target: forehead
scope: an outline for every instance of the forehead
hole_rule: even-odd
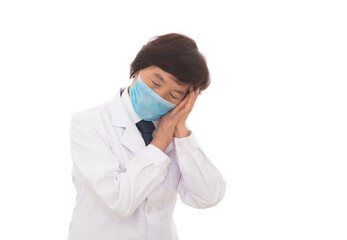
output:
[[[152,66],[147,70],[149,70],[149,74],[154,77],[162,81],[166,81],[172,84],[176,84],[180,86],[181,87],[189,87],[189,84],[178,80],[175,76],[171,74],[156,66]]]

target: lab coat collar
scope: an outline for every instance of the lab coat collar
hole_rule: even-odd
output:
[[[111,108],[111,118],[113,126],[120,127],[127,127],[131,121],[132,120],[128,113],[127,114],[127,110],[121,99],[121,95],[125,88],[120,88],[119,92],[118,90],[112,101]]]
[[[114,127],[125,128],[124,132],[120,140],[121,144],[126,147],[131,151],[135,153],[139,152],[141,150],[146,146],[142,138],[141,134],[138,130],[136,126],[128,112],[121,98],[121,93],[126,89],[121,87],[115,96],[112,101],[111,108],[111,120]]]

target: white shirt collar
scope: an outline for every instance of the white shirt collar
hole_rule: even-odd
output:
[[[135,124],[140,121],[142,120],[137,114],[134,109],[131,102],[130,96],[128,91],[130,86],[128,86],[123,92],[121,97],[124,104],[125,104],[126,108],[127,109],[129,114],[133,120]],[[156,129],[159,121],[160,120],[154,120],[156,121],[152,121],[155,126]]]

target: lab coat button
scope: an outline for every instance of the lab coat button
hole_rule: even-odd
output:
[[[152,211],[151,207],[148,207],[147,209],[147,213],[151,213],[151,209]]]

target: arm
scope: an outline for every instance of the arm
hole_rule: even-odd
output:
[[[114,155],[106,143],[101,139],[88,118],[81,116],[73,116],[71,120],[70,137],[70,147],[73,163],[82,181],[90,191],[110,212],[115,218],[126,218],[132,215],[137,208],[158,185],[163,181],[166,176],[170,159],[167,155],[153,145],[150,144],[125,164],[125,171],[120,169],[118,156]]]
[[[224,196],[226,187],[226,182],[221,174],[202,150],[191,130],[188,130],[189,136],[180,138],[174,136],[174,144],[178,163],[181,173],[181,178],[178,187],[178,192],[183,203],[196,208],[206,208],[214,206],[222,200]]]
[[[185,127],[187,117],[191,111],[198,96],[199,89],[193,91],[193,86],[190,86],[190,92],[172,111],[162,117],[159,122],[157,131],[151,143],[163,151],[164,151],[169,143],[173,139],[175,147],[178,165],[179,165],[181,173],[181,177],[178,188],[178,191],[182,201],[191,206],[198,208],[205,208],[210,207],[218,203],[224,196],[226,185],[226,183],[221,174],[204,153],[195,138],[192,132],[187,130],[186,125]]]

